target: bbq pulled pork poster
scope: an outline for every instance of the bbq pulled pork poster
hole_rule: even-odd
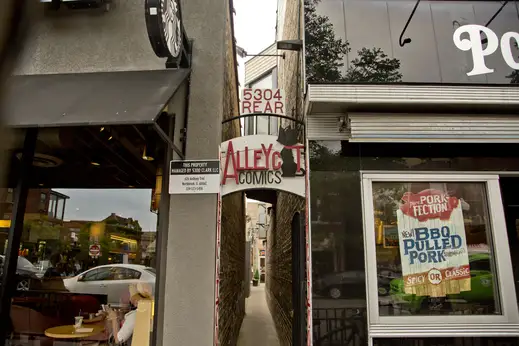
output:
[[[416,194],[409,192],[405,193],[402,198],[402,203],[397,211],[399,242],[405,293],[421,296],[442,297],[447,295],[471,290],[470,270],[461,203],[459,199],[453,196],[449,196],[439,190],[428,189]]]

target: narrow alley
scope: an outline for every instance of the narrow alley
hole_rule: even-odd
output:
[[[274,323],[268,308],[266,299],[265,284],[261,284],[256,287],[252,286],[250,296],[246,301],[246,315],[243,321],[238,340],[238,346],[254,346],[259,345],[280,346],[277,336]]]

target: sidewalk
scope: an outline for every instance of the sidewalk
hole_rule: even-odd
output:
[[[264,283],[257,287],[251,287],[250,297],[246,299],[246,313],[240,332],[238,340],[238,346],[255,346],[260,345],[279,346],[279,342],[277,336],[274,323],[270,314],[267,304]]]

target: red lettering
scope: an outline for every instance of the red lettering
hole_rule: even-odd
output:
[[[260,149],[255,149],[254,152],[253,157],[254,155],[254,169],[259,170],[263,169],[266,167],[262,167],[258,165],[259,162],[261,158],[262,150]]]
[[[264,113],[273,113],[273,112],[270,102],[267,102],[264,110]]]
[[[275,103],[275,109],[274,113],[277,114],[284,114],[284,106],[283,102],[277,101]]]
[[[262,102],[260,101],[253,101],[253,105],[254,113],[261,113],[261,109],[260,107]]]
[[[245,146],[245,167],[241,169],[244,170],[251,169],[254,167],[250,167],[249,164],[249,155],[248,150],[249,152],[248,146]]]
[[[280,159],[281,157],[280,152],[276,151],[272,153],[272,166],[273,170],[277,170],[281,169],[281,167],[282,163]],[[277,162],[276,160],[277,158]]]
[[[242,101],[242,113],[246,114],[251,113],[252,113],[251,106],[251,102],[249,101]]]
[[[270,153],[272,150],[273,145],[271,143],[268,148],[269,149],[265,148],[264,144],[262,144],[262,150],[265,156],[265,167],[268,171],[269,167],[269,157]]]
[[[299,173],[301,170],[301,152],[304,147],[303,145],[297,145],[295,146],[286,146],[287,149],[295,149],[296,151],[296,155],[297,161],[296,159],[297,168],[296,172]]]
[[[237,165],[235,161],[234,152],[232,141],[230,141],[227,149],[225,161],[222,185],[225,185],[227,179],[229,178],[233,178],[235,179],[235,183],[238,184],[239,183],[238,178],[237,169]],[[232,161],[233,169],[233,174],[228,174],[229,157]],[[238,160],[239,162],[239,158],[238,156]]]

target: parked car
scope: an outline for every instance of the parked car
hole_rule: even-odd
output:
[[[129,285],[144,282],[151,285],[153,292],[155,287],[156,273],[154,268],[148,267],[142,265],[124,264],[112,264],[110,265],[104,265],[95,267],[73,277],[63,279],[64,286],[69,292],[89,294],[107,294],[107,304],[118,307],[127,306],[129,302]]]
[[[22,256],[18,256],[17,264],[16,277],[16,289],[20,291],[26,291],[30,289],[34,281],[40,281],[43,275],[29,260]],[[5,256],[0,255],[0,275],[3,275],[3,271]]]
[[[314,288],[314,292],[321,295],[327,296],[334,299],[338,299],[347,295],[349,297],[361,297],[365,296],[366,287],[365,282],[365,271],[354,271],[346,271],[328,274],[319,279],[316,280],[313,286]],[[378,289],[380,295],[387,295],[389,292],[389,285],[392,275],[385,273],[385,275],[379,275],[378,280]]]
[[[471,291],[463,291],[457,294],[447,295],[446,297],[432,298],[405,293],[403,279],[399,278],[392,280],[390,284],[390,293],[394,306],[409,310],[413,312],[417,312],[421,310],[429,310],[432,306],[445,305],[452,305],[460,303],[468,304],[466,303],[488,304],[493,307],[494,301],[494,291],[493,276],[491,270],[490,257],[488,253],[477,253],[469,255],[469,260],[471,280]]]

